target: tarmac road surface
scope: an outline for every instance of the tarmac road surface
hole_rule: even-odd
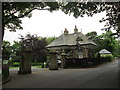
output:
[[[3,85],[3,88],[118,88],[118,60],[115,60],[115,61],[101,65],[95,68],[89,68],[65,69],[61,69],[53,71],[51,71],[47,68],[32,68],[32,74],[20,75],[17,74],[18,70],[19,69],[12,69],[10,70],[10,74],[11,80]]]

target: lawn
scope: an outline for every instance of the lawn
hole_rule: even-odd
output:
[[[13,69],[18,68],[20,67],[14,67],[10,66],[9,69]],[[31,67],[42,68],[42,66],[41,66],[33,66]]]

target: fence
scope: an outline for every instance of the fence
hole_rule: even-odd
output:
[[[84,58],[80,59],[76,58],[66,58],[66,62],[64,63],[66,63],[66,67],[78,67],[92,65],[96,65],[101,64],[107,62],[111,62],[113,58],[109,57],[102,57],[100,58]],[[91,64],[90,65],[90,63],[91,63]]]

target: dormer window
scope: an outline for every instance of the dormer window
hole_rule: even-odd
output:
[[[83,41],[83,39],[79,37],[75,40],[78,41]]]

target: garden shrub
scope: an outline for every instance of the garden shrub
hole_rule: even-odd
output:
[[[41,66],[42,64],[43,63],[33,62],[32,61],[32,66]]]
[[[102,55],[101,57],[106,61],[110,61],[111,62],[114,58],[114,56],[112,55]]]
[[[92,59],[92,63],[93,61],[95,65],[100,64],[107,62],[110,62],[114,60],[114,56],[113,55],[109,55],[107,54],[105,55],[106,54],[102,55],[99,57],[98,58],[96,54],[96,57]]]
[[[20,63],[18,62],[13,62],[11,65],[11,66],[16,67],[18,67]]]
[[[37,68],[42,68],[42,66],[37,66]]]

